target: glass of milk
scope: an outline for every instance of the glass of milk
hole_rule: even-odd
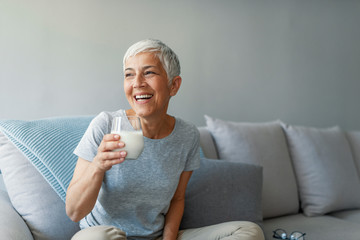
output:
[[[126,144],[124,148],[113,150],[116,151],[126,151],[127,155],[125,159],[137,159],[143,150],[144,146],[144,141],[143,134],[141,126],[140,118],[135,116],[129,116],[125,117],[114,117],[112,123],[111,133],[120,135],[121,139],[120,140]]]

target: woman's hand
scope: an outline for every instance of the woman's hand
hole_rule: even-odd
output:
[[[112,151],[114,150],[123,148],[125,146],[124,142],[120,141],[121,137],[117,134],[106,134],[108,135],[104,135],[103,139],[98,148],[98,150],[97,154],[93,160],[92,164],[97,167],[100,171],[108,171],[114,165],[121,163],[125,160],[126,155],[126,151]]]

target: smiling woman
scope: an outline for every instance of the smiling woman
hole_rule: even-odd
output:
[[[221,236],[229,236],[234,235],[234,239],[253,240],[260,240],[264,239],[262,231],[258,225],[248,222],[237,222],[225,223],[221,225],[204,227],[200,229],[178,231],[184,210],[185,191],[193,170],[197,169],[200,164],[199,141],[199,132],[195,126],[167,113],[168,108],[171,97],[176,95],[181,85],[180,66],[177,56],[168,46],[158,40],[147,39],[139,42],[130,47],[124,58],[124,91],[131,108],[127,110],[121,109],[115,112],[103,112],[94,118],[82,139],[74,152],[78,156],[78,160],[72,180],[67,191],[66,204],[66,212],[73,221],[80,221],[81,230],[71,239],[76,240],[141,239],[163,239],[170,240],[181,239],[185,240],[196,239],[217,239]],[[114,153],[114,149],[124,148],[125,144],[119,134],[109,134],[109,129],[114,117],[120,116],[126,119],[131,116],[136,116],[140,118],[144,139],[144,150],[136,160],[124,161],[127,153],[123,149]]]

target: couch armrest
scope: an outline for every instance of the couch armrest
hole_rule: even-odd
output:
[[[7,192],[0,190],[0,231],[2,239],[17,240],[33,240],[32,235],[26,224],[13,207],[8,196]]]
[[[215,143],[211,134],[207,128],[203,126],[202,127],[198,127],[198,128],[200,135],[200,144],[203,151],[205,157],[213,159],[218,159],[218,155]]]

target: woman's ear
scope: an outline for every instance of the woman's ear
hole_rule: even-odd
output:
[[[170,96],[175,96],[177,93],[181,85],[182,79],[180,76],[175,76],[177,77],[174,77],[170,86]]]

